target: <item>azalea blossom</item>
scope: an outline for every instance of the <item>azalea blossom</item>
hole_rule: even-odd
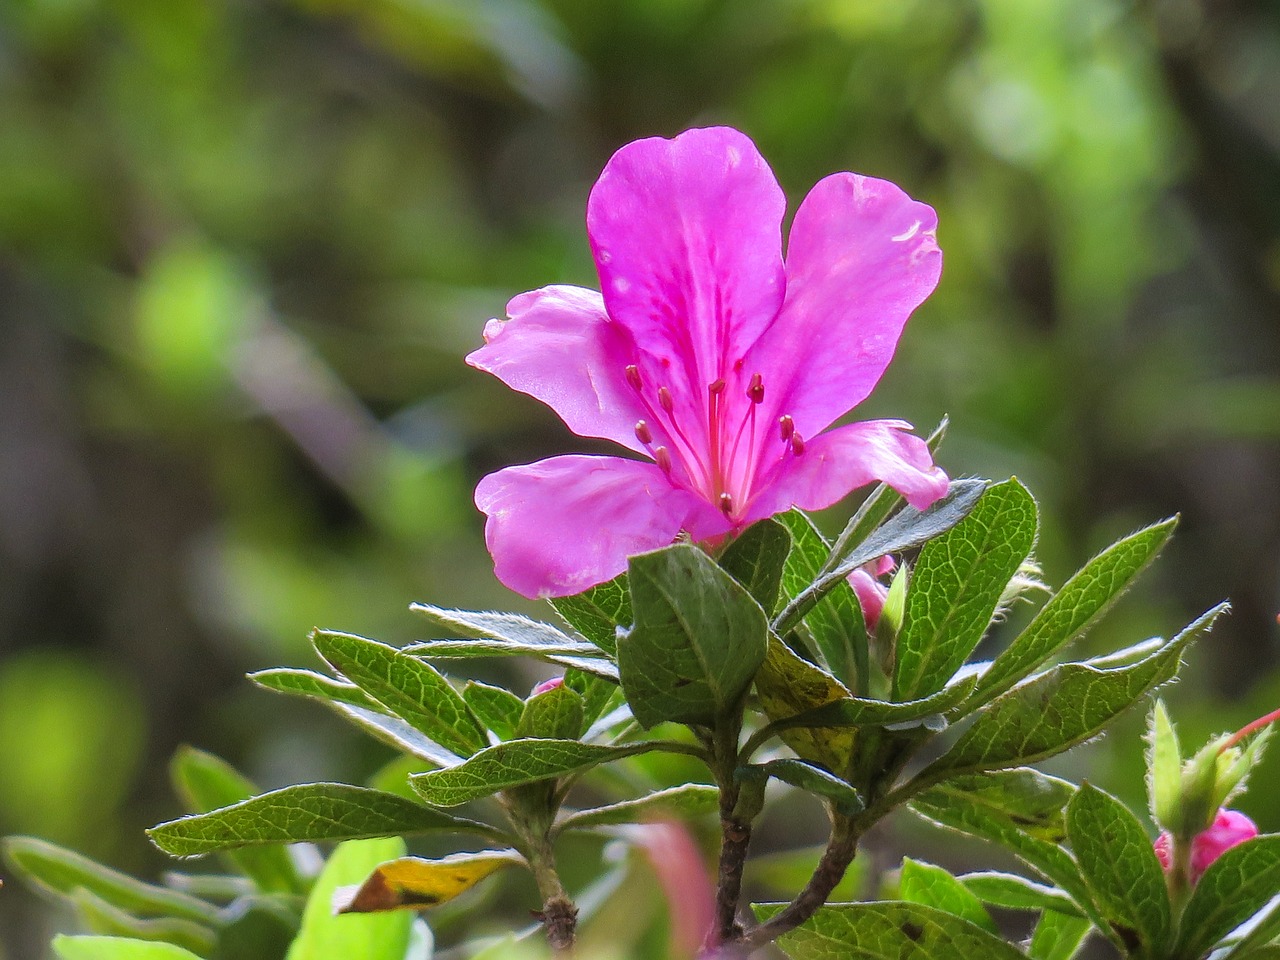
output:
[[[647,460],[568,454],[485,476],[476,490],[476,504],[487,515],[486,538],[500,581],[527,597],[572,595],[625,571],[628,556],[668,545],[683,532],[696,542],[721,537],[789,508],[822,509],[867,483],[884,480],[921,509],[945,494],[948,482],[925,446],[901,420],[866,421],[828,429],[870,394],[893,355],[905,321],[936,286],[941,268],[934,211],[890,182],[842,172],[815,185],[795,215],[784,260],[780,233],[786,198],[751,139],[731,128],[710,128],[628,143],[612,157],[590,194],[585,221],[602,291],[554,285],[517,296],[507,306],[508,319],[488,322],[483,346],[466,361],[551,406],[575,434],[614,441]]]
[[[870,632],[874,632],[878,624],[889,593],[889,586],[879,578],[892,573],[896,567],[896,562],[893,557],[885,555],[854,570],[848,578],[860,605],[866,629]]]
[[[1192,842],[1190,860],[1191,882],[1195,883],[1210,865],[1229,849],[1258,835],[1259,831],[1255,823],[1243,813],[1223,808],[1219,810],[1212,825],[1195,836]],[[1154,845],[1158,859],[1166,872],[1172,869],[1172,836],[1166,831],[1160,834]]]

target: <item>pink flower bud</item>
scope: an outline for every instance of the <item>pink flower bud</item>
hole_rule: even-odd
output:
[[[1227,850],[1258,835],[1258,829],[1251,819],[1242,813],[1224,808],[1219,811],[1212,825],[1193,839],[1190,859],[1191,881],[1195,883],[1210,865]],[[1156,854],[1163,868],[1168,872],[1172,867],[1172,838],[1166,830],[1157,839],[1154,846]]]
[[[861,566],[850,574],[848,579],[857,596],[868,632],[875,630],[883,610],[890,589],[877,578],[893,572],[897,562],[890,556],[886,555]]]
[[[564,681],[564,677],[555,677],[541,682],[534,687],[530,693],[530,697],[536,696],[553,690],[563,685]]]

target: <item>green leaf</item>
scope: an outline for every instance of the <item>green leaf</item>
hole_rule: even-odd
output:
[[[464,685],[461,695],[475,715],[502,740],[508,740],[515,737],[515,730],[525,706],[524,701],[506,689],[471,680]]]
[[[1101,617],[1157,555],[1170,538],[1177,524],[1175,517],[1141,530],[1107,548],[1079,571],[1048,601],[1011,645],[997,657],[981,679],[973,700],[974,705],[987,702],[1007,690],[1065,646],[1082,636]]]
[[[487,733],[449,681],[428,664],[385,644],[353,635],[317,630],[312,635],[313,644],[324,659],[381,704],[430,739],[460,756],[468,756],[487,745]]]
[[[800,789],[830,800],[838,812],[846,816],[854,816],[865,808],[856,790],[850,785],[821,767],[802,760],[782,757],[757,766],[765,776],[774,778]]]
[[[1180,745],[1176,731],[1161,700],[1155,699],[1148,726],[1148,747],[1146,780],[1150,815],[1156,824],[1167,829],[1179,828],[1182,786],[1182,762]]]
[[[97,936],[74,936],[58,935],[52,943],[53,950],[61,960],[200,960],[198,955],[172,944],[132,938]]]
[[[571,740],[577,738],[582,730],[584,713],[582,697],[564,684],[532,697],[525,703],[515,736],[520,739],[534,739]]]
[[[1208,612],[1150,656],[1128,667],[1102,669],[1079,663],[1059,665],[999,696],[974,722],[949,751],[920,775],[926,779],[943,775],[1011,767],[1046,759],[1096,735],[1147,693],[1176,676],[1184,649],[1211,625],[1227,607],[1224,603]]]
[[[820,908],[808,922],[780,938],[778,943],[793,960],[896,960],[1025,960],[1024,955],[1010,944],[966,920],[934,908],[914,903],[889,901],[830,905]],[[783,904],[753,905],[756,914],[763,920],[778,912]]]
[[[772,725],[779,730],[806,727],[844,727],[877,726],[902,727],[918,722],[936,721],[934,726],[945,726],[944,712],[964,700],[972,691],[975,680],[971,675],[923,699],[902,703],[850,697],[844,697],[819,707],[776,722]]]
[[[804,617],[800,628],[807,630],[827,667],[837,679],[852,689],[865,689],[867,678],[867,634],[860,605],[848,579],[833,586]],[[798,595],[819,578],[830,550],[826,541],[807,515],[798,510],[792,510],[778,516],[791,533],[792,547],[787,556],[783,574],[783,587],[788,598]]]
[[[555,627],[517,614],[446,609],[416,602],[409,608],[414,612],[459,631],[465,636],[487,641],[497,646],[488,646],[486,655],[499,655],[505,649],[514,654],[534,657],[552,663],[616,677],[609,661],[600,659],[601,651],[590,645],[583,645]],[[405,653],[418,653],[431,646],[420,643],[405,648]]]
[[[523,857],[514,850],[486,850],[477,852],[459,853],[435,860],[413,857],[404,857],[381,864],[359,885],[338,888],[332,901],[335,914],[373,913],[404,909],[423,909],[443,904],[462,894],[498,871],[514,866],[528,866]]]
[[[616,636],[618,627],[628,627],[633,621],[630,590],[625,573],[572,597],[553,598],[549,601],[560,616],[585,638],[610,655],[616,655]]]
[[[1265,906],[1280,890],[1280,833],[1256,837],[1225,851],[1208,868],[1198,882],[1183,914],[1175,956],[1195,960],[1205,954],[1230,932]]]
[[[993,934],[999,934],[996,925],[978,897],[949,872],[937,866],[905,858],[901,869],[899,883],[899,895],[903,900],[941,910],[949,914],[960,917]]]
[[[1147,956],[1158,956],[1169,935],[1172,919],[1164,874],[1145,829],[1135,816],[1120,801],[1085,783],[1067,805],[1067,823],[1069,839],[1077,860],[1096,901],[1116,938],[1131,952],[1142,950]]]
[[[713,786],[701,784],[688,784],[659,791],[637,799],[623,801],[605,806],[570,813],[560,820],[556,828],[558,832],[602,826],[643,822],[655,818],[674,818],[683,821],[716,811],[719,805],[719,790]]]
[[[1074,901],[1063,892],[1054,887],[1038,883],[1016,875],[997,872],[975,872],[956,878],[983,903],[1007,909],[1040,911],[1048,910],[1068,916],[1077,917],[1082,916]]]
[[[74,892],[71,899],[84,926],[93,933],[110,936],[128,937],[151,942],[166,942],[206,957],[213,949],[217,941],[217,936],[211,927],[194,921],[172,917],[152,918],[136,917],[114,906],[92,892],[81,888]]]
[[[217,911],[212,905],[189,895],[146,883],[97,863],[81,855],[36,838],[26,837],[8,837],[4,842],[6,858],[12,867],[37,888],[56,896],[70,898],[79,888],[88,891],[114,907],[136,916],[166,916],[206,923],[217,922]]]
[[[925,544],[915,564],[907,596],[903,626],[898,636],[894,686],[894,699],[915,699],[940,689],[973,652],[990,623],[1006,587],[1033,548],[1038,526],[1036,504],[1030,493],[1015,478],[987,488],[972,511],[951,530]]]
[[[265,844],[343,840],[406,835],[434,831],[492,834],[491,828],[423,806],[396,795],[362,787],[333,783],[319,783],[287,787],[219,810],[163,823],[146,831],[157,847],[175,856],[186,857],[226,849]]]
[[[380,864],[405,856],[405,844],[398,837],[345,842],[336,848],[319,876],[307,902],[299,934],[288,952],[287,960],[404,960],[409,943],[413,915],[406,912],[398,912],[353,916],[334,915],[332,904],[339,887],[362,883]]]
[[[610,709],[623,701],[622,695],[618,684],[596,675],[570,668],[565,671],[564,678],[565,685],[580,695],[584,703],[583,729],[576,735],[580,735],[598,720]]]
[[[786,527],[771,519],[765,519],[751,526],[730,543],[718,559],[719,566],[741,584],[766,612],[771,612],[777,603],[783,580],[783,570],[791,545],[791,538]]]
[[[1069,915],[1046,909],[1035,928],[1028,949],[1028,957],[1032,960],[1071,960],[1076,954],[1092,927],[1090,921],[1082,917]]]
[[[821,598],[857,568],[886,554],[897,553],[916,547],[944,533],[960,522],[976,505],[987,485],[987,481],[972,479],[952,480],[947,494],[924,511],[907,506],[860,544],[832,571],[824,575],[790,601],[774,621],[774,631],[783,636],[794,627]]]
[[[768,624],[763,610],[750,594],[697,547],[681,544],[630,558],[629,573],[636,624],[618,642],[620,681],[636,719],[647,728],[664,721],[711,724],[737,707],[766,655]]]
[[[454,806],[517,786],[577,773],[601,764],[654,749],[654,744],[644,742],[622,746],[588,744],[573,740],[529,739],[511,741],[486,748],[456,767],[413,776],[410,784],[429,803],[439,806]]]
[[[220,758],[188,746],[181,746],[170,762],[170,774],[176,791],[192,814],[205,813],[243,801],[261,793],[259,788]],[[229,861],[263,892],[299,893],[307,888],[287,850],[281,846],[248,849],[227,854]]]
[[[775,636],[770,636],[765,660],[756,677],[756,693],[767,716],[774,722],[782,721],[848,697],[848,690],[828,673],[798,656]],[[818,762],[832,770],[843,771],[847,768],[853,751],[855,732],[847,728],[821,727],[808,728],[800,726],[786,728],[785,723],[779,734],[780,738],[802,758]]]

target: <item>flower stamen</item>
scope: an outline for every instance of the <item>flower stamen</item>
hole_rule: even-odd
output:
[[[638,440],[646,446],[650,445],[653,438],[652,433],[646,421],[642,419],[635,424],[635,435]]]

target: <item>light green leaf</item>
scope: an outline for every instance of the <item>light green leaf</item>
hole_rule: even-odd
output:
[[[849,698],[848,690],[827,672],[799,657],[775,636],[770,636],[765,660],[756,677],[756,692],[762,707],[770,720],[787,722],[790,718],[824,706],[834,701]],[[849,764],[853,749],[855,732],[848,728],[798,726],[780,731],[779,737],[802,758],[817,762],[834,771],[844,771]]]
[[[889,901],[830,905],[819,909],[808,922],[780,938],[779,944],[793,960],[896,960],[1025,960],[1024,955],[1010,944],[964,919],[931,907],[913,903]],[[767,919],[782,908],[781,903],[752,906],[760,919]]]
[[[535,657],[552,663],[616,677],[609,662],[601,659],[601,651],[590,644],[585,646],[554,626],[516,614],[481,611],[467,611],[439,608],[428,604],[416,603],[409,608],[414,612],[459,631],[462,635],[494,644],[486,655],[499,655],[504,647],[520,655]],[[419,643],[405,648],[405,653],[418,653],[431,645]]]
[[[999,933],[995,923],[976,895],[947,871],[938,866],[905,858],[901,869],[899,883],[899,896],[906,901],[938,909],[952,915],[960,917],[993,934]]]
[[[487,745],[487,733],[449,681],[428,664],[385,644],[353,635],[318,630],[313,632],[312,641],[320,655],[336,669],[389,710],[433,741],[461,756],[468,756]]]
[[[172,944],[133,938],[98,936],[73,936],[59,935],[53,940],[52,947],[61,960],[200,960],[198,955]]]
[[[806,727],[904,726],[914,722],[934,720],[938,726],[945,726],[944,712],[964,700],[973,689],[975,678],[970,676],[923,699],[902,703],[850,697],[846,697],[772,724],[779,730]]]
[[[1075,574],[1044,606],[1011,645],[997,657],[983,677],[973,698],[973,706],[985,703],[1007,690],[1065,646],[1082,636],[1124,592],[1133,581],[1154,559],[1172,535],[1177,523],[1176,517],[1141,530],[1107,548]]]
[[[477,717],[502,740],[508,740],[515,737],[515,730],[525,706],[524,701],[506,689],[471,680],[463,686],[462,696]]]
[[[898,636],[893,698],[907,700],[925,696],[941,688],[970,655],[986,631],[1008,583],[1031,552],[1037,533],[1037,507],[1030,493],[1015,478],[989,487],[969,514],[952,529],[925,544],[915,564],[907,596],[903,626]]]
[[[368,710],[383,711],[382,705],[368,696],[356,685],[340,681],[311,670],[288,668],[273,668],[248,674],[249,679],[261,686],[274,691],[355,706]]]
[[[582,698],[574,691],[562,684],[545,692],[532,697],[525,703],[516,731],[517,739],[532,739],[575,740],[582,731],[584,711]]]
[[[737,706],[764,659],[767,647],[767,620],[762,609],[749,593],[696,546],[680,544],[630,558],[629,575],[636,624],[618,640],[620,681],[636,719],[647,728],[664,721],[711,724]]]
[[[127,913],[86,889],[81,888],[74,892],[71,899],[86,929],[96,934],[119,937],[126,937],[153,942],[167,942],[205,957],[212,951],[217,941],[217,936],[211,927],[191,920],[170,917],[152,918],[140,918]]]
[[[437,806],[454,806],[517,786],[577,773],[601,764],[654,749],[654,744],[644,742],[620,746],[582,743],[574,740],[528,739],[511,741],[486,748],[460,765],[411,777],[412,786],[427,802]]]
[[[554,598],[549,601],[560,616],[584,637],[610,655],[616,655],[616,636],[618,627],[629,627],[633,621],[630,590],[625,573],[572,597]]]
[[[192,814],[206,813],[249,799],[263,791],[219,757],[184,745],[174,755],[170,764],[170,774],[176,791]],[[228,853],[227,859],[263,892],[302,893],[306,886],[287,850],[280,846],[249,849]]]
[[[1057,888],[1034,882],[1018,875],[996,872],[975,872],[956,878],[983,903],[1007,909],[1026,910],[1049,910],[1068,916],[1081,916],[1080,911],[1071,898]]]
[[[654,818],[676,818],[683,821],[716,811],[719,803],[719,792],[714,786],[699,784],[687,784],[652,793],[642,798],[623,801],[605,806],[570,813],[561,819],[556,828],[558,832],[602,826],[644,822]]]
[[[206,923],[216,923],[217,911],[212,905],[189,895],[146,883],[97,863],[81,855],[36,838],[26,837],[9,837],[3,841],[7,861],[34,886],[56,896],[70,898],[79,889],[87,890],[107,903],[130,914],[143,917],[166,916]]]
[[[851,817],[864,810],[864,805],[856,790],[850,785],[821,767],[802,760],[782,757],[757,766],[765,776],[774,778],[800,789],[830,800],[839,813]]]
[[[163,823],[146,831],[154,844],[166,852],[183,858],[213,851],[265,844],[345,840],[444,831],[488,835],[494,833],[491,828],[423,806],[399,796],[362,787],[333,783],[290,786],[216,811]]]
[[[413,915],[404,911],[356,916],[337,916],[331,907],[338,888],[363,882],[380,864],[404,857],[405,843],[397,837],[346,842],[339,845],[328,860],[308,899],[299,935],[288,952],[288,960],[403,960],[409,944]]]
[[[791,538],[785,526],[771,519],[765,519],[751,526],[730,543],[718,560],[719,566],[741,584],[757,601],[766,613],[771,612],[777,604],[783,578],[783,568],[791,546]]]
[[[1085,783],[1067,805],[1068,835],[1077,860],[1096,901],[1116,938],[1131,952],[1141,951],[1148,956],[1158,956],[1170,934],[1171,910],[1163,872],[1146,831],[1134,815],[1120,801]]]
[[[1076,954],[1092,927],[1090,921],[1082,917],[1069,915],[1046,909],[1035,928],[1028,949],[1029,960],[1071,960]]]
[[[949,751],[922,774],[923,778],[1015,766],[1046,759],[1098,734],[1119,715],[1147,693],[1176,676],[1184,649],[1211,625],[1228,606],[1224,604],[1209,611],[1154,654],[1130,666],[1102,670],[1076,662],[1057,666],[999,696],[974,722]]]
[[[1148,746],[1146,779],[1150,814],[1156,824],[1167,829],[1179,828],[1182,786],[1182,762],[1180,745],[1176,731],[1162,701],[1156,698],[1149,720],[1147,736]]]
[[[1175,956],[1195,960],[1205,954],[1230,932],[1261,909],[1280,892],[1280,833],[1259,836],[1227,850],[1210,865],[1198,882],[1183,914]]]

